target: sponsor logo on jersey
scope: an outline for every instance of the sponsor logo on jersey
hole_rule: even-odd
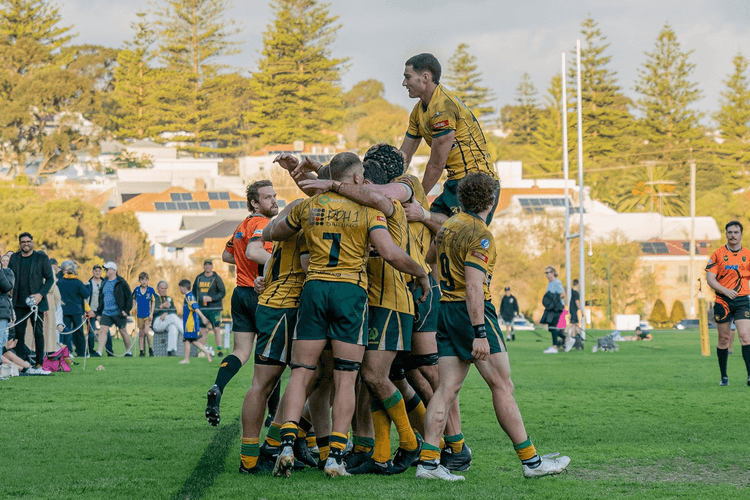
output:
[[[318,201],[321,204],[326,204],[330,202],[330,198],[327,196],[323,196],[319,198]]]
[[[244,233],[240,231],[235,234],[235,238],[237,239],[241,239],[244,235]]]
[[[381,222],[385,223],[387,222],[385,217],[380,215],[378,217],[377,215],[377,220]]]
[[[739,266],[735,264],[736,265],[726,265],[724,266],[726,270],[738,270],[739,268]]]
[[[479,252],[475,251],[472,251],[471,254],[474,257],[478,259],[483,261],[484,263],[488,263],[488,257]]]
[[[724,254],[723,259],[725,262],[728,261],[728,257],[729,256],[725,255]]]
[[[433,130],[439,130],[444,128],[448,126],[449,125],[449,121],[448,120],[444,120],[433,124],[432,127]]]
[[[483,249],[488,249],[490,245],[490,241],[487,239],[482,239],[480,243]]]

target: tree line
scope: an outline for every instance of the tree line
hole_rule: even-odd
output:
[[[666,23],[658,34],[652,51],[647,52],[634,86],[637,96],[634,101],[626,96],[612,67],[606,39],[594,19],[588,18],[581,23],[581,94],[585,183],[592,188],[592,196],[620,211],[653,211],[674,216],[689,215],[689,167],[691,160],[697,164],[697,214],[712,215],[720,222],[736,218],[747,219],[750,215],[750,203],[738,190],[748,186],[750,123],[750,90],[747,59],[739,50],[733,59],[733,71],[725,78],[719,109],[710,115],[718,128],[705,127],[700,121],[704,116],[692,106],[703,96],[698,84],[692,77],[696,65],[690,59],[692,51],[682,49],[675,31]],[[560,75],[553,76],[542,101],[527,72],[522,77],[516,91],[515,102],[502,108],[500,121],[508,136],[497,141],[500,156],[524,161],[524,174],[530,177],[560,177],[562,173],[562,84]],[[575,167],[577,159],[577,134],[575,50],[567,66],[568,150],[571,165]]]

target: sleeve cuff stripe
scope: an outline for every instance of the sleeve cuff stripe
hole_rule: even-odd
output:
[[[485,274],[487,274],[487,270],[478,264],[471,262],[466,261],[463,265],[473,267],[481,271]]]
[[[449,130],[444,130],[440,132],[433,135],[433,139],[439,137],[440,137],[454,131],[453,129],[447,129]]]
[[[421,139],[422,137],[418,135],[413,135],[408,132],[404,135],[406,135],[406,137],[413,139]]]

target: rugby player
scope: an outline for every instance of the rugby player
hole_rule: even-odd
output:
[[[402,85],[407,88],[409,97],[419,99],[412,111],[404,140],[400,148],[405,154],[408,166],[423,137],[431,149],[422,182],[425,193],[429,193],[441,177],[443,170],[447,170],[448,178],[443,187],[443,191],[435,200],[430,208],[432,212],[449,216],[461,207],[456,192],[458,182],[471,172],[483,172],[497,179],[481,127],[472,113],[458,97],[440,84],[441,70],[440,62],[431,54],[423,53],[412,57],[406,61]],[[488,224],[492,219],[497,203],[496,199],[485,220]]]
[[[727,243],[713,252],[706,267],[707,284],[717,293],[714,308],[714,318],[717,324],[718,335],[717,354],[721,377],[720,386],[728,386],[727,365],[729,350],[733,334],[731,327],[733,320],[742,346],[742,353],[748,375],[747,382],[750,386],[750,290],[747,285],[750,274],[750,250],[742,246],[743,226],[739,221],[729,221],[725,227],[725,231]]]
[[[374,447],[372,455],[356,466],[347,458],[347,471],[354,475],[370,473],[387,475],[404,472],[418,458],[420,445],[410,423],[403,395],[389,378],[391,366],[398,352],[408,352],[411,348],[411,337],[414,320],[414,301],[403,274],[384,261],[377,252],[371,250],[367,264],[368,285],[368,342],[361,368],[361,376],[372,397],[372,422],[374,426]],[[370,183],[363,186],[342,184],[338,193],[360,204],[377,208],[378,197],[373,196],[372,184],[386,184],[388,180],[387,174],[378,161],[367,159],[363,163],[365,180]],[[403,208],[398,201],[392,199],[392,207],[384,207],[388,231],[394,242],[404,251],[409,251],[410,233]],[[401,443],[392,464],[390,460],[390,421],[395,422]],[[325,184],[328,190],[331,186],[331,181],[304,181],[299,184],[304,187],[310,184]],[[360,390],[356,397],[361,398],[366,394]],[[355,438],[365,438],[355,431]]]
[[[206,418],[211,425],[216,426],[220,423],[220,400],[226,386],[250,357],[257,329],[255,323],[255,313],[258,302],[258,296],[254,289],[254,281],[258,274],[260,265],[264,265],[271,256],[272,244],[261,240],[262,231],[272,217],[278,214],[278,207],[272,183],[268,180],[261,180],[248,185],[246,190],[247,208],[251,213],[237,228],[226,245],[222,255],[222,261],[236,265],[237,285],[231,297],[232,328],[234,335],[234,349],[221,364],[214,384],[207,393]]]
[[[487,174],[471,173],[460,182],[457,189],[459,198],[465,210],[448,219],[436,237],[440,285],[442,293],[437,335],[440,378],[439,385],[427,407],[425,418],[425,438],[416,475],[420,478],[439,479],[453,481],[464,480],[463,476],[454,475],[439,462],[440,450],[438,446],[442,430],[445,426],[446,410],[459,392],[472,362],[490,388],[495,411],[499,424],[509,437],[523,465],[524,476],[531,477],[559,473],[569,464],[569,457],[539,457],[526,432],[522,418],[514,398],[507,351],[489,291],[492,271],[496,257],[493,237],[485,222],[487,216],[496,202],[497,181]]]
[[[382,212],[357,204],[337,193],[343,183],[360,184],[364,182],[364,167],[354,153],[340,153],[330,161],[330,176],[335,181],[333,190],[310,198],[297,205],[285,219],[274,223],[270,233],[275,241],[286,240],[303,229],[310,253],[310,264],[300,300],[298,323],[294,336],[290,378],[284,397],[284,413],[286,422],[281,429],[281,449],[274,470],[275,475],[288,476],[294,463],[293,445],[298,433],[298,424],[304,405],[307,387],[312,378],[320,355],[330,338],[334,360],[334,383],[333,420],[330,441],[330,453],[323,470],[330,477],[347,475],[343,461],[343,453],[347,443],[347,434],[354,411],[355,383],[365,348],[367,320],[367,280],[366,267],[368,244],[372,245],[381,257],[400,271],[417,276],[421,287],[429,291],[429,282],[425,270],[393,242],[386,228],[387,222]],[[379,207],[387,211],[394,205],[388,198],[381,196]]]
[[[422,264],[430,279],[432,292],[430,300],[420,301],[420,291],[416,290],[416,301],[410,356],[407,348],[399,350],[402,354],[395,363],[381,361],[376,365],[383,370],[391,367],[390,373],[378,373],[379,382],[392,392],[392,385],[398,387],[405,399],[405,408],[415,428],[422,429],[425,407],[422,398],[427,403],[438,384],[437,349],[435,337],[440,296],[439,289],[425,260],[431,241],[431,231],[422,221],[441,214],[432,214],[425,208],[429,206],[420,181],[412,175],[404,175],[404,162],[403,153],[395,147],[385,144],[378,144],[369,149],[365,156],[365,166],[370,165],[370,160],[375,160],[386,174],[386,179],[379,179],[376,175],[369,179],[373,183],[366,186],[347,185],[341,186],[340,193],[359,203],[372,206],[371,191],[376,191],[400,202],[417,204],[422,213],[417,221],[409,222],[408,251],[413,259]],[[451,470],[467,470],[471,462],[471,451],[465,444],[461,430],[459,405],[457,399],[451,407],[444,439],[446,445],[441,456],[441,462]],[[373,414],[373,420],[381,423],[375,426],[375,457],[360,470],[351,466],[359,465],[357,458],[347,458],[347,467],[354,473],[389,473],[390,469],[386,461],[390,453],[387,415],[378,408]],[[299,183],[301,189],[331,190],[331,180],[306,180]],[[370,297],[370,306],[377,308],[380,296],[389,297],[377,288],[373,291],[371,282]],[[405,464],[404,453],[400,453],[393,464],[395,473],[403,472]],[[366,367],[374,365],[367,362],[368,352],[363,363],[363,377],[372,372]],[[320,168],[313,162],[307,162],[308,171]],[[378,327],[371,320],[370,329]],[[358,399],[368,395],[358,393]],[[355,441],[362,437],[355,433]],[[417,390],[410,389],[409,384],[413,385]],[[404,381],[408,372],[409,382]],[[358,405],[363,406],[363,402],[358,400]]]

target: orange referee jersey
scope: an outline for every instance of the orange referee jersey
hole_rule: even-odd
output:
[[[250,241],[260,240],[263,229],[271,219],[259,214],[251,214],[239,225],[230,239],[226,244],[225,250],[235,257],[236,265],[237,286],[244,287],[254,287],[254,282],[259,273],[259,266],[255,261],[251,260],[246,257],[246,249]],[[264,248],[270,253],[272,249],[272,242],[264,242]]]
[[[716,274],[718,283],[725,287],[737,291],[739,296],[746,296],[750,294],[750,289],[748,286],[748,279],[750,279],[750,250],[744,247],[735,252],[724,245],[713,252],[706,267],[706,271]]]

